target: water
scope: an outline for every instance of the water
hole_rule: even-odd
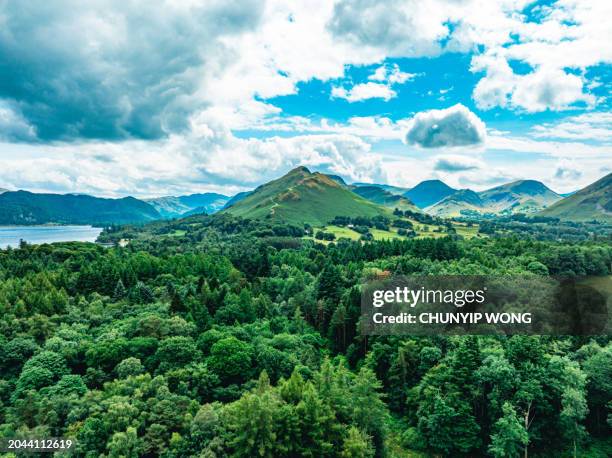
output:
[[[37,244],[58,242],[73,241],[94,242],[103,229],[89,226],[66,225],[68,226],[0,226],[0,249],[3,249],[10,245],[12,247],[18,247],[21,239],[25,240],[30,244]]]

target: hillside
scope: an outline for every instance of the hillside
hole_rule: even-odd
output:
[[[357,195],[324,174],[312,173],[305,167],[298,167],[280,178],[258,187],[251,194],[222,211],[237,216],[256,219],[273,219],[299,225],[306,223],[316,226],[321,226],[327,224],[336,216],[364,216],[371,217],[379,215],[387,215],[391,212]]]
[[[160,219],[161,215],[150,205],[140,200],[130,197],[115,199],[100,198],[84,195],[37,194],[25,191],[0,193],[0,224],[40,224],[51,223],[74,224],[105,224],[114,223],[118,224],[134,222],[146,222]]]
[[[413,188],[405,192],[403,196],[409,198],[418,208],[424,208],[432,205],[440,201],[446,197],[456,192],[457,190],[450,187],[440,180],[428,180],[423,181]]]
[[[483,200],[488,211],[495,213],[533,213],[541,210],[560,200],[561,196],[551,190],[541,182],[533,180],[519,180],[490,189],[479,193],[480,198]]]
[[[176,196],[169,196],[145,200],[152,206],[165,218],[175,218],[198,213],[204,213],[211,214],[223,208],[230,199],[229,197],[221,194],[213,193],[203,193],[174,197]]]
[[[612,172],[599,180],[586,187],[559,201],[539,213],[541,216],[557,217],[564,220],[582,221],[595,220],[608,222],[612,221]]]
[[[253,191],[244,191],[238,193],[229,199],[224,206],[223,209],[227,208],[242,200],[251,194],[252,194]]]
[[[353,187],[377,187],[382,189],[392,194],[402,195],[410,189],[386,184],[356,182],[351,185]]]
[[[438,216],[458,216],[466,212],[490,213],[494,214],[535,213],[559,201],[562,197],[537,180],[520,180],[514,182],[495,187],[478,193],[470,190],[461,190],[426,208],[425,212]]]
[[[367,186],[363,186],[355,187],[351,187],[351,190],[356,194],[370,201],[379,205],[393,209],[397,208],[401,210],[421,211],[409,199],[400,195],[394,194],[378,186]]]
[[[485,206],[479,195],[475,192],[468,189],[460,190],[450,195],[433,205],[425,208],[424,211],[435,216],[445,217],[460,216],[463,211],[469,211],[484,212]]]

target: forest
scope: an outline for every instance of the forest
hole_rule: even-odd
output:
[[[361,278],[371,271],[431,275],[611,275],[612,253],[610,239],[582,238],[539,240],[524,231],[498,236],[465,238],[451,234],[437,238],[408,238],[384,241],[316,240],[302,238],[304,228],[225,216],[200,216],[174,223],[162,222],[142,227],[113,227],[101,239],[129,238],[128,246],[111,248],[85,243],[61,243],[0,250],[0,437],[66,437],[76,441],[70,455],[84,457],[497,457],[612,457],[612,347],[609,336],[362,336],[359,331]]]

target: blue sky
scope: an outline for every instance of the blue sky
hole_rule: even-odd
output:
[[[137,1],[126,5],[110,0],[88,4],[74,0],[62,0],[49,5],[28,0],[0,5],[0,161],[0,188],[56,192],[83,192],[107,196],[153,196],[208,191],[230,194],[259,185],[299,165],[343,176],[348,181],[385,182],[409,188],[424,179],[441,178],[452,186],[483,189],[521,178],[539,179],[560,193],[577,189],[610,172],[612,165],[612,119],[609,96],[612,79],[612,31],[602,18],[612,15],[612,5],[608,1],[450,0],[392,0],[384,3],[372,0],[294,1],[266,0],[169,2],[154,10]]]

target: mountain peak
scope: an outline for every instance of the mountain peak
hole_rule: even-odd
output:
[[[434,204],[440,201],[446,197],[456,192],[456,188],[455,190],[440,180],[436,179],[431,180],[426,180],[421,182],[411,189],[405,192],[403,195],[411,200],[416,205],[420,208],[424,208]]]
[[[301,174],[306,174],[310,175],[312,172],[305,166],[298,166],[288,172],[286,175]]]
[[[519,180],[499,186],[496,188],[492,188],[495,190],[504,190],[519,193],[531,195],[543,194],[550,193],[557,194],[549,188],[543,183],[538,180]]]

